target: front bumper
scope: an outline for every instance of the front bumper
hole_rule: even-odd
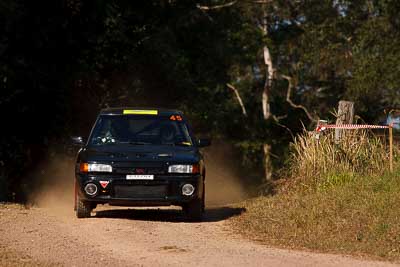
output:
[[[124,206],[157,206],[180,205],[189,202],[194,199],[202,197],[204,189],[204,183],[201,175],[156,175],[153,180],[126,180],[126,175],[98,174],[94,175],[77,173],[76,178],[78,189],[78,193],[81,199],[96,203]],[[92,183],[96,185],[98,189],[94,196],[90,196],[84,192],[84,188],[88,183]],[[186,184],[191,184],[195,188],[194,193],[190,196],[184,196],[182,193],[182,186]],[[100,181],[108,181],[109,183],[103,188]]]

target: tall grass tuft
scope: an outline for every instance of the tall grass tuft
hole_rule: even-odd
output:
[[[314,133],[305,132],[301,135],[297,136],[291,147],[291,158],[289,164],[290,176],[294,178],[304,186],[314,188],[322,185],[343,183],[354,178],[355,174],[360,175],[370,175],[383,173],[388,167],[389,162],[388,150],[382,140],[366,130],[353,130],[351,131],[346,131],[339,142],[335,143],[334,131],[328,131],[322,135],[317,139]]]

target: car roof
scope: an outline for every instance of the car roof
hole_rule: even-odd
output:
[[[112,108],[108,108],[100,110],[100,115],[121,115],[126,113],[123,113],[127,111],[132,112],[129,114],[135,114],[136,111],[138,115],[139,114],[146,115],[146,112],[152,112],[156,111],[158,115],[162,115],[166,116],[173,115],[182,115],[182,112],[178,110],[170,109],[158,108],[138,107],[116,107]]]

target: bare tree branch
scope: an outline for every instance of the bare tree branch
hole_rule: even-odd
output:
[[[197,3],[197,8],[201,9],[202,10],[209,10],[220,9],[226,7],[232,6],[236,4],[239,1],[235,0],[237,1],[232,1],[225,4],[218,5],[212,6],[206,6],[198,4]],[[257,4],[265,4],[273,2],[273,0],[255,0],[251,1],[247,1]]]
[[[245,117],[247,117],[247,112],[242,100],[238,91],[234,86],[228,83],[226,84],[228,88],[229,88],[234,92],[238,102],[242,109],[242,112]]]
[[[286,118],[287,116],[288,115],[278,116],[272,115],[272,119],[274,120],[277,125],[283,128],[288,131],[294,141],[295,138],[292,131],[286,126],[280,123],[280,120]]]
[[[254,2],[252,3],[261,4],[265,4],[270,3],[274,0],[256,0],[251,2]]]
[[[302,109],[310,120],[317,123],[318,119],[313,117],[310,113],[305,106],[296,104],[291,100],[291,97],[293,86],[292,78],[289,76],[282,74],[281,73],[280,77],[288,81],[288,87],[286,97],[286,101],[294,108],[298,109]]]
[[[197,8],[201,9],[202,10],[211,10],[220,9],[226,7],[232,6],[238,2],[236,1],[231,1],[233,2],[229,2],[225,4],[212,6],[205,6],[198,4],[197,3]]]

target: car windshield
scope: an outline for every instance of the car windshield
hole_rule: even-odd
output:
[[[91,136],[89,144],[92,145],[117,144],[144,145],[171,145],[192,146],[192,142],[186,124],[181,120],[173,120],[169,117],[161,116],[149,116],[127,115],[102,115],[98,120]]]

